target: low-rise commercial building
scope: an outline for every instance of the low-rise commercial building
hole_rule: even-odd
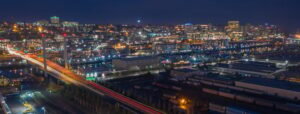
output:
[[[263,78],[248,78],[246,79],[241,81],[237,81],[235,82],[235,86],[251,89],[256,90],[262,91],[266,93],[267,94],[276,96],[290,99],[295,100],[300,100],[300,84],[286,81],[273,79]]]
[[[179,80],[183,80],[189,77],[197,75],[204,75],[204,72],[200,70],[192,69],[188,68],[185,68],[181,69],[175,69],[171,71],[171,75],[174,79]]]
[[[155,56],[146,56],[144,57],[132,57],[117,59],[112,60],[112,63],[115,69],[116,68],[118,70],[139,70],[146,69],[150,68],[148,69],[159,67],[160,63],[159,65],[159,57]]]
[[[266,78],[275,78],[274,73],[280,70],[280,68],[277,68],[276,64],[272,63],[263,62],[249,61],[240,61],[236,62],[227,64],[219,64],[217,68],[216,66],[216,70],[220,72],[231,73],[233,74],[238,73],[242,75],[243,76],[263,77]]]

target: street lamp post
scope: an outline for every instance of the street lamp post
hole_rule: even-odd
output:
[[[45,107],[40,108],[42,109],[44,114],[46,114],[46,110]]]
[[[191,112],[191,104],[190,100],[184,98],[180,98],[182,99],[179,99],[179,107],[187,112],[185,113],[187,114],[191,114],[192,110]]]

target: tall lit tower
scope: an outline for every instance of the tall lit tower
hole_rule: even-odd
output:
[[[56,16],[52,16],[54,17],[50,17],[50,20],[52,24],[59,24],[60,20],[60,18]]]

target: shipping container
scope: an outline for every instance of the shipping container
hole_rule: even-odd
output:
[[[182,89],[182,88],[174,86],[172,86],[172,89],[179,91],[183,90]]]
[[[218,95],[218,91],[206,88],[203,88],[202,91],[208,93]]]
[[[253,103],[254,101],[254,99],[250,97],[240,95],[236,95],[236,100],[245,102],[249,103]]]
[[[226,114],[245,114],[246,111],[235,107],[227,107],[226,110]]]
[[[233,86],[227,86],[227,88],[239,91],[244,91],[244,88]]]
[[[255,112],[244,109],[237,107],[232,106],[228,106],[227,108],[226,106],[226,114],[257,114],[259,113]]]
[[[164,92],[163,96],[170,99],[175,99],[176,97],[177,96],[166,94]]]
[[[255,94],[259,94],[260,95],[265,93],[260,91],[249,89],[244,89],[244,92],[247,92]]]
[[[140,89],[141,87],[137,85],[135,85],[134,88],[136,89]]]
[[[214,86],[226,88],[229,86],[225,84],[213,83]]]
[[[266,100],[260,99],[255,99],[255,102],[257,105],[269,107],[273,107],[275,105],[271,102]]]
[[[295,113],[300,113],[300,111],[299,107],[295,107],[285,104],[276,103],[275,105],[276,109],[278,109],[290,112]]]
[[[159,87],[167,89],[170,88],[168,85],[158,83],[154,82],[153,85],[155,85]]]
[[[230,93],[223,92],[219,91],[218,95],[221,96],[232,99],[236,98],[235,97],[235,95]]]
[[[209,103],[209,110],[221,113],[225,113],[226,109],[226,107],[224,106],[212,103]]]
[[[201,83],[207,85],[212,85],[214,83],[207,81],[203,81],[202,79]]]

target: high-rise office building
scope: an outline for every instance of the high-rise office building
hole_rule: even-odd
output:
[[[49,23],[49,21],[45,20],[41,20],[37,21],[33,24],[40,26],[48,25]]]
[[[241,39],[243,35],[243,31],[242,33],[239,21],[228,21],[228,25],[225,27],[227,34],[230,38],[232,40],[236,41]]]
[[[188,33],[193,32],[194,28],[194,25],[191,23],[187,23],[183,25],[183,27],[186,33],[187,32]]]
[[[51,23],[54,24],[59,24],[60,20],[59,17],[55,16],[51,17],[50,16]]]
[[[240,28],[240,24],[239,21],[228,21],[228,27],[227,25],[228,29],[234,30],[235,29],[239,29]]]
[[[62,22],[62,25],[65,27],[78,27],[79,25],[79,23],[77,22],[66,21]]]

